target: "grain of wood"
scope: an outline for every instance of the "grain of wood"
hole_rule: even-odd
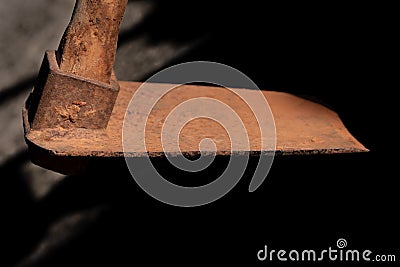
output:
[[[58,49],[58,61],[61,70],[73,74],[92,80],[109,84],[115,59],[119,29],[125,10],[128,0],[77,0],[71,20],[63,36]]]

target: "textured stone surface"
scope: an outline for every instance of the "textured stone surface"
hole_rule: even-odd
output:
[[[26,185],[34,199],[39,199],[46,195],[50,188],[61,180],[63,176],[34,165],[27,160],[26,147],[23,136],[21,115],[21,106],[25,101],[28,93],[31,89],[40,66],[44,51],[48,49],[56,49],[72,12],[74,1],[52,0],[27,1],[20,0],[16,1],[0,1],[0,8],[0,121],[2,125],[0,129],[0,166],[9,171],[10,164],[21,170],[14,170],[0,175],[5,178],[16,179],[20,174],[22,182]]]

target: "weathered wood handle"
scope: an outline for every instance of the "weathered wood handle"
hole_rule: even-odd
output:
[[[57,60],[61,71],[84,77],[84,78],[109,84],[115,59],[119,29],[125,10],[128,0],[76,0],[74,11],[70,22],[61,40],[57,53]]]

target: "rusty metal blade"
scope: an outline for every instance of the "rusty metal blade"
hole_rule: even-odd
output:
[[[83,169],[89,160],[100,158],[119,158],[124,156],[122,145],[122,130],[125,114],[129,103],[133,95],[141,84],[136,82],[120,82],[120,90],[110,119],[107,128],[103,130],[76,128],[65,129],[60,128],[33,130],[29,127],[28,112],[24,108],[24,118],[25,136],[31,152],[33,162],[41,166],[63,173],[76,173]],[[274,117],[276,128],[276,147],[274,152],[278,155],[350,153],[369,151],[353,137],[345,127],[336,113],[321,105],[283,92],[262,91],[270,106]],[[164,155],[160,134],[163,123],[166,117],[177,104],[192,98],[205,97],[223,100],[239,114],[249,134],[250,146],[250,155],[258,156],[261,151],[260,141],[260,131],[257,123],[251,120],[252,116],[251,111],[248,107],[233,97],[231,92],[223,88],[206,86],[182,85],[177,88],[174,94],[169,94],[158,102],[150,114],[137,110],[137,116],[148,116],[146,132],[146,151],[124,151],[133,156],[139,157],[147,154],[151,157],[159,157]],[[200,119],[193,121],[182,129],[180,136],[180,149],[184,155],[195,156],[199,154],[199,142],[206,137],[218,140],[216,156],[230,155],[231,145],[229,138],[221,125],[212,121]]]

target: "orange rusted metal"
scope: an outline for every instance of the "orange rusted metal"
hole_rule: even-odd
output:
[[[250,155],[256,156],[263,152],[262,139],[259,126],[248,106],[235,96],[234,92],[241,89],[228,90],[220,87],[181,85],[160,99],[150,114],[142,110],[137,110],[137,116],[147,116],[146,143],[146,150],[124,151],[122,147],[122,129],[125,115],[129,102],[141,83],[131,82],[118,82],[113,72],[113,67],[117,42],[118,29],[128,0],[105,1],[77,0],[73,17],[62,39],[58,51],[46,52],[36,85],[23,110],[23,116],[25,135],[34,163],[62,173],[75,173],[83,170],[88,162],[100,158],[121,158],[125,155],[140,157],[147,155],[154,157],[164,156],[161,138],[162,123],[177,104],[192,98],[206,97],[220,100],[230,106],[242,120],[248,134]],[[323,106],[289,94],[279,92],[263,91],[275,118],[277,143],[274,152],[279,155],[294,154],[339,153],[365,152],[366,148],[351,135],[340,120],[337,114]],[[220,124],[200,118],[189,123],[181,130],[179,148],[186,157],[197,157],[201,152],[198,146],[203,137],[216,140],[217,156],[231,155],[231,140]],[[259,94],[259,92],[249,90],[246,94]],[[173,142],[167,138],[164,142]],[[130,138],[136,139],[134,133]]]
[[[37,164],[58,171],[66,173],[73,173],[83,169],[88,160],[92,160],[96,158],[123,157],[124,153],[122,146],[122,130],[125,114],[130,100],[141,83],[131,82],[120,82],[120,91],[107,127],[103,130],[96,130],[81,128],[59,128],[34,130],[29,127],[27,109],[24,113],[26,139],[33,154],[33,161]],[[272,111],[275,121],[277,142],[275,151],[277,155],[350,153],[369,151],[354,138],[345,127],[336,113],[321,105],[286,93],[279,92],[263,91]],[[205,96],[216,99],[221,99],[233,109],[243,120],[249,134],[250,146],[250,155],[257,156],[260,152],[260,137],[258,124],[252,117],[251,109],[233,97],[231,91],[218,87],[183,85],[176,88],[157,103],[147,120],[146,139],[147,151],[124,151],[139,157],[148,153],[152,157],[158,157],[163,156],[163,148],[160,141],[162,123],[171,110],[176,104],[191,98]],[[219,124],[197,119],[187,125],[187,129],[183,128],[180,137],[180,149],[185,156],[197,156],[200,152],[198,146],[200,140],[206,137],[217,140],[217,156],[230,155],[230,139]],[[139,110],[137,110],[138,116],[148,116]],[[249,90],[251,94],[258,91]],[[65,164],[65,162],[75,162],[72,164]]]

